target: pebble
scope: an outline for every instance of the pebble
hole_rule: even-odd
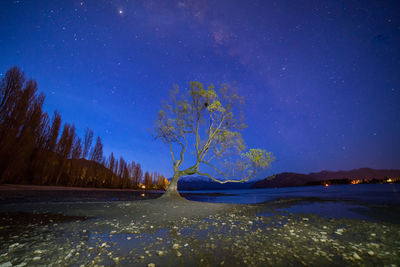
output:
[[[177,257],[181,257],[182,256],[182,252],[181,254],[178,250],[177,253]]]
[[[9,246],[10,249],[17,247],[19,244],[19,243],[15,243]]]
[[[180,245],[179,247],[179,244],[173,244],[172,248],[176,250],[179,249]]]
[[[361,258],[355,251],[353,254],[353,258],[357,260],[361,260]]]
[[[342,235],[344,230],[345,229],[340,228],[336,230],[335,233],[339,235]]]
[[[374,252],[371,250],[369,250],[368,253],[371,257],[372,256],[374,255]]]
[[[150,263],[149,262],[148,267],[155,267],[155,264],[154,263]]]
[[[166,254],[162,251],[157,251],[157,255],[160,256],[162,256]]]
[[[37,261],[41,259],[41,257],[37,256],[33,258],[33,261]]]
[[[12,263],[10,262],[4,262],[6,263],[2,263],[0,266],[1,267],[11,267],[12,265]]]
[[[69,254],[65,256],[64,260],[67,260],[72,257],[71,251]]]

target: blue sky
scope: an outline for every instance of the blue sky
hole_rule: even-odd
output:
[[[285,171],[308,172],[366,167],[381,168],[400,168],[400,74],[400,7],[397,1],[163,1],[20,1],[0,1],[0,71],[2,75],[13,65],[21,66],[27,76],[38,80],[39,90],[46,94],[45,110],[51,113],[56,109],[60,111],[64,122],[74,122],[81,136],[87,126],[103,139],[106,157],[112,150],[116,155],[141,163],[145,170],[156,170],[168,176],[173,173],[167,147],[152,138],[151,130],[162,99],[168,99],[168,92],[175,83],[184,88],[193,80],[217,85],[224,82],[235,83],[246,101],[245,114],[248,127],[243,133],[249,147],[261,147],[273,152],[278,159],[262,176]]]

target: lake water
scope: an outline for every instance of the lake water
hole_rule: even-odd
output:
[[[342,185],[320,186],[289,187],[283,188],[248,189],[244,190],[214,190],[192,191],[179,191],[182,193],[222,193],[218,196],[199,195],[199,194],[187,197],[189,199],[199,201],[228,203],[245,204],[252,204],[265,202],[283,198],[301,198],[314,197],[335,200],[343,200],[358,201],[373,204],[395,204],[400,205],[400,184],[362,184],[358,185]],[[222,194],[230,194],[225,196]]]
[[[267,202],[273,202],[280,199],[300,199],[299,201],[278,209],[280,211],[284,213],[310,213],[329,218],[351,218],[368,220],[373,221],[383,221],[393,223],[400,224],[400,184],[363,184],[359,185],[344,185],[316,186],[281,188],[252,189],[248,190],[220,190],[196,191],[196,193],[221,193],[217,195],[198,194],[186,196],[188,199],[198,201],[223,203],[252,204]],[[189,191],[183,191],[189,193]]]

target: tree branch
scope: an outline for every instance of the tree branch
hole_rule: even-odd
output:
[[[187,139],[183,132],[182,131],[181,135],[183,138],[185,142],[185,143],[184,147],[181,143],[182,146],[182,148],[180,154],[180,160],[177,166],[179,167],[183,162],[184,160],[184,155],[186,151],[187,147],[188,144]],[[178,142],[180,143],[182,142]]]
[[[250,175],[240,180],[226,180],[222,181],[215,178],[209,174],[207,173],[202,173],[198,171],[196,173],[200,175],[209,177],[212,180],[221,184],[224,184],[229,182],[233,182],[240,183],[249,181],[254,174],[256,173],[254,172]]]
[[[226,177],[228,176],[228,175],[220,171],[214,166],[208,162],[206,161],[202,161],[201,159],[200,163],[203,163],[211,167],[218,173]]]
[[[169,145],[170,149],[171,156],[172,158],[173,164],[175,167],[176,162],[174,156],[173,150],[171,142],[167,139],[166,139]]]

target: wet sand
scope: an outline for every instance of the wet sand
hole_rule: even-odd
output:
[[[84,201],[56,202],[6,203],[0,204],[0,266],[65,265],[82,266],[153,266],[233,266],[297,266],[301,265],[320,266],[400,266],[400,226],[396,224],[356,219],[330,219],[312,214],[283,212],[282,208],[289,207],[301,203],[302,199],[279,200],[255,205],[244,205],[209,203],[190,201],[167,202],[157,199],[136,201],[100,201],[92,202]]]

